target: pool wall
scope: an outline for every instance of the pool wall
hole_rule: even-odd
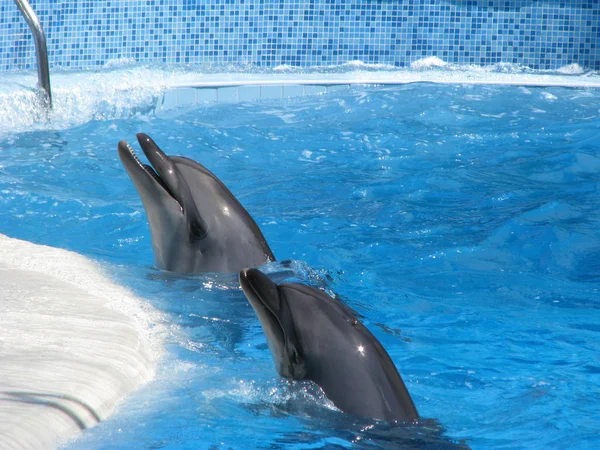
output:
[[[515,64],[535,69],[551,70],[575,63],[587,69],[600,70],[600,0],[397,0],[354,1],[346,0],[171,0],[78,1],[30,0],[47,34],[49,58],[52,67],[86,69],[109,66],[116,61],[122,62],[182,64],[206,64],[272,67],[283,65],[306,67],[337,65],[356,60],[371,64],[381,64],[403,67],[427,57],[435,56],[450,64],[486,66],[501,63]],[[34,44],[30,32],[13,0],[0,0],[0,72],[35,68]]]

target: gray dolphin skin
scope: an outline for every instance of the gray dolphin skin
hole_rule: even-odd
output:
[[[123,140],[118,143],[119,156],[141,198],[149,221],[156,266],[160,269],[180,273],[217,272],[236,272],[246,267],[256,267],[275,260],[274,256],[258,226],[249,214],[223,183],[205,167],[190,159],[178,156],[167,156],[147,134],[139,133],[136,137],[151,166],[142,163],[128,143]]]
[[[388,421],[405,421],[418,418],[418,413],[402,379],[390,357],[378,340],[355,317],[349,309],[320,290],[300,283],[285,283],[278,285],[257,269],[245,269],[240,272],[239,277],[242,289],[256,313],[264,331],[278,372],[281,376],[296,379],[310,379],[319,385],[330,400],[342,411],[360,416]]]

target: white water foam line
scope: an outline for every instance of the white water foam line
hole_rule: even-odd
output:
[[[158,330],[151,325],[160,321],[160,314],[122,287],[110,282],[97,264],[76,253],[10,238],[0,234],[0,450],[45,450],[56,448],[82,431],[107,418],[126,395],[153,377],[155,363],[162,351]]]

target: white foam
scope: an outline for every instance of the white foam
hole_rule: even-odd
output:
[[[162,351],[160,328],[152,325],[161,322],[160,314],[125,289],[111,282],[97,264],[76,253],[10,238],[0,234],[0,446],[3,450],[50,449],[60,445],[83,429],[90,427],[109,416],[126,395],[153,377],[155,363]]]
[[[134,66],[137,62],[135,58],[131,58],[123,57],[122,58],[110,59],[105,62],[103,66],[103,67],[107,69],[121,67],[129,67]]]
[[[328,68],[338,69],[341,68],[352,68],[358,70],[394,70],[394,66],[389,64],[373,63],[366,63],[360,60],[353,60],[342,64],[338,66],[328,66]]]
[[[298,70],[297,67],[286,64],[282,64],[277,66],[272,69],[275,72],[294,72]]]
[[[138,114],[151,112],[156,106],[158,96],[166,90],[169,85],[169,72],[154,71],[141,67],[133,69],[124,69],[96,72],[53,72],[51,80],[52,84],[53,109],[50,113],[48,122],[41,116],[37,92],[35,88],[38,79],[32,74],[4,74],[0,88],[0,132],[5,131],[17,132],[34,129],[65,129],[94,120],[102,120],[133,117]]]
[[[443,67],[447,65],[447,63],[439,58],[434,56],[432,56],[415,61],[411,63],[410,68],[419,70],[422,69],[427,69],[437,67]]]
[[[586,72],[584,68],[579,65],[575,63],[574,63],[562,67],[557,70],[557,73],[568,75],[580,75],[585,73]]]

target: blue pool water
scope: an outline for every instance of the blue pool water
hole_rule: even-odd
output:
[[[400,87],[359,87],[311,97],[178,110],[161,117],[141,114],[129,119],[95,120],[66,130],[5,133],[0,137],[0,233],[85,254],[102,262],[111,275],[167,314],[166,355],[158,368],[156,380],[131,395],[114,416],[69,444],[64,449],[331,448],[451,448],[465,443],[473,448],[598,448],[600,373],[600,90],[413,84]],[[141,131],[150,134],[166,153],[190,156],[219,176],[255,218],[279,260],[291,259],[295,276],[336,294],[355,309],[392,356],[424,420],[415,427],[395,427],[338,413],[312,384],[283,381],[277,376],[259,323],[231,275],[176,276],[156,271],[142,202],[117,158],[116,143]],[[281,264],[272,264],[267,271],[283,271]]]

